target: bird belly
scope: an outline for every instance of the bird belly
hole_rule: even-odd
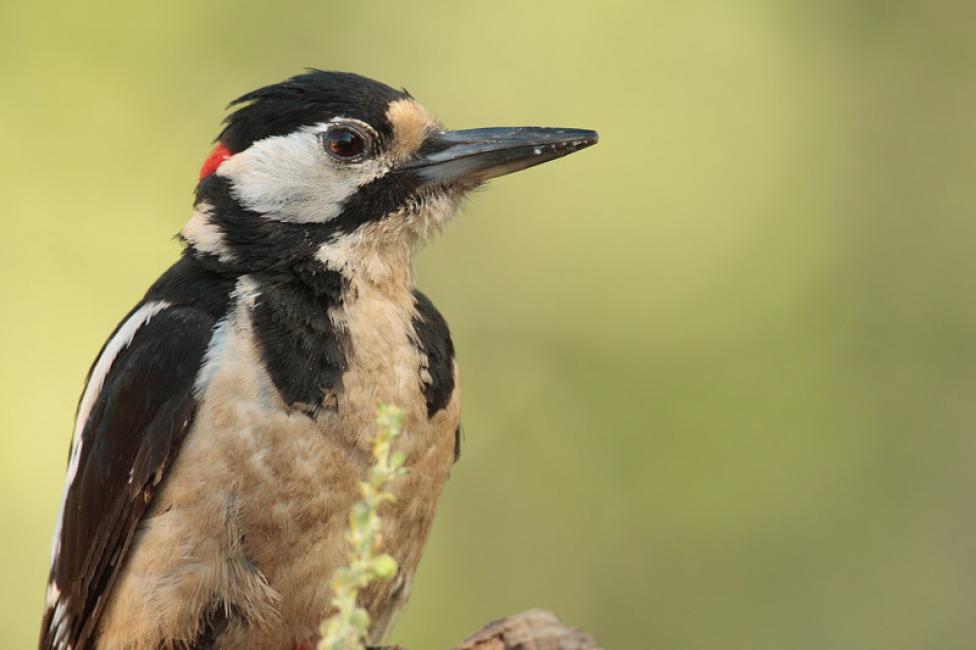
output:
[[[371,636],[381,636],[407,597],[411,580],[432,522],[437,501],[451,465],[455,433],[459,420],[459,397],[455,391],[448,406],[429,418],[418,378],[418,353],[407,335],[381,326],[399,319],[347,309],[346,318],[354,349],[372,349],[369,355],[354,355],[344,375],[335,410],[323,410],[312,417],[283,403],[263,368],[245,305],[239,305],[215,336],[217,351],[208,357],[207,379],[193,425],[137,534],[109,603],[99,637],[100,648],[154,648],[180,643],[212,643],[210,647],[289,648],[315,639],[320,620],[330,612],[329,578],[346,560],[345,534],[350,507],[360,498],[358,484],[368,471],[377,399],[397,404],[406,411],[404,433],[396,447],[405,453],[409,474],[396,480],[392,487],[398,501],[383,508],[384,548],[401,565],[397,577],[364,591],[359,600],[372,616]],[[357,329],[357,319],[372,319],[369,327]]]

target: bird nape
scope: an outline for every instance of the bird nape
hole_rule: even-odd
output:
[[[412,260],[418,246],[452,218],[465,194],[486,180],[551,160],[597,143],[595,131],[525,127],[447,131],[407,93],[354,74],[314,70],[239,97],[200,173],[192,216],[181,231],[184,252],[119,324],[92,364],[77,412],[60,514],[56,525],[39,647],[43,649],[292,648],[314,643],[320,620],[330,612],[329,578],[343,559],[345,523],[368,463],[376,400],[398,405],[405,411],[404,434],[396,443],[412,473],[392,486],[397,499],[385,513],[385,548],[401,567],[392,580],[375,584],[360,597],[372,620],[371,638],[381,638],[406,600],[440,492],[459,449],[460,409],[457,366],[447,323],[429,300],[413,286]]]

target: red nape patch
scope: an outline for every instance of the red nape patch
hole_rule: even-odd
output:
[[[228,148],[221,143],[214,148],[205,161],[199,172],[199,179],[201,180],[208,176],[215,171],[223,161],[233,156]]]

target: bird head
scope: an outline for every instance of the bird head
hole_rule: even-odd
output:
[[[201,169],[194,215],[180,234],[195,255],[217,266],[239,272],[313,273],[321,267],[379,281],[408,267],[415,249],[454,216],[464,195],[487,180],[552,160],[596,143],[598,134],[588,130],[527,127],[503,127],[448,131],[406,92],[355,74],[314,70],[282,82],[252,91],[234,100],[217,144]]]

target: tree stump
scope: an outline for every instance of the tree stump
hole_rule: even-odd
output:
[[[459,645],[453,650],[601,650],[593,637],[584,631],[569,628],[563,625],[553,613],[539,609],[533,609],[508,617],[493,621]]]

